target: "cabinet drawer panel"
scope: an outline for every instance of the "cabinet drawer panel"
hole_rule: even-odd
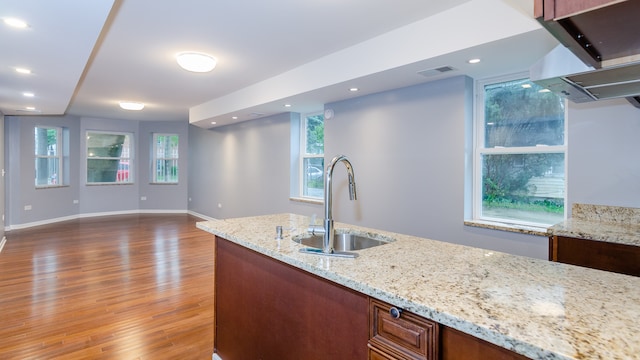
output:
[[[419,359],[437,359],[438,349],[438,323],[423,318],[409,312],[402,312],[399,318],[393,318],[390,314],[391,305],[385,303],[371,298],[370,305],[371,317],[372,321],[370,331],[370,343],[379,348],[388,352],[401,354],[402,358]]]

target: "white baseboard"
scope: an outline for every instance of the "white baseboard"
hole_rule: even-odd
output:
[[[110,212],[92,213],[80,214],[51,219],[21,224],[12,225],[5,227],[5,231],[8,231],[22,229],[43,225],[82,218],[98,217],[105,216],[119,215],[136,214],[178,214],[191,213],[186,210],[129,210],[127,211],[118,211]],[[200,217],[204,218],[204,217],[197,215],[193,215]]]

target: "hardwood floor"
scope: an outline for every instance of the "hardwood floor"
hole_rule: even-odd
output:
[[[189,215],[143,214],[87,218],[7,232],[7,242],[0,256],[0,359],[210,359],[213,352],[213,264],[214,236],[196,228],[194,223],[200,219]]]

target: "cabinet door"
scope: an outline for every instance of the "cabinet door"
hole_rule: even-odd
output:
[[[438,344],[439,324],[409,312],[401,312],[398,318],[391,315],[390,311],[394,306],[374,299],[370,299],[370,315],[371,319],[370,336],[370,345],[383,351],[394,359],[438,359]]]
[[[636,276],[640,276],[640,247],[636,246],[575,238],[558,236],[552,236],[550,240],[549,252],[550,260],[575,265],[630,275]]]
[[[463,333],[454,329],[443,326],[441,330],[442,340],[442,360],[483,360],[487,359],[496,360],[525,360],[529,358],[489,343],[485,341]]]
[[[225,360],[270,359],[316,359],[320,360],[333,359],[366,359],[368,354],[368,296],[356,292],[223,239],[216,237],[215,272],[215,330],[214,341],[216,353]]]

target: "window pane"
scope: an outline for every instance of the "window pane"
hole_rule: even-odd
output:
[[[41,158],[37,157],[35,160],[36,176],[35,185],[38,186],[59,185],[58,173],[59,175],[59,158]]]
[[[123,151],[125,147],[125,140],[128,136],[121,134],[89,133],[87,141],[88,153],[88,157],[105,157],[118,158],[124,155]],[[128,143],[126,147],[128,148]]]
[[[482,216],[486,217],[529,222],[543,224],[553,224],[563,221],[564,213],[564,191],[565,187],[564,164],[564,153],[531,153],[527,154],[495,154],[482,156]]]
[[[493,84],[485,85],[485,125],[485,147],[489,148],[498,147],[514,147],[544,145],[564,145],[564,120],[565,112],[563,99],[527,79],[523,79]]]
[[[92,183],[111,182],[116,182],[120,160],[104,159],[88,159],[87,174],[87,178],[88,182]]]
[[[178,135],[157,135],[156,152],[158,158],[178,158]]]
[[[324,154],[324,119],[323,115],[314,115],[312,116],[307,116],[305,123],[305,131],[306,136],[305,140],[306,144],[306,149],[305,147],[306,154],[313,155],[319,155]]]
[[[178,159],[173,159],[171,160],[156,160],[156,182],[178,182]]]
[[[131,152],[131,135],[127,134],[87,132],[87,183],[131,183],[133,179],[130,156]]]
[[[324,158],[305,158],[303,161],[303,167],[304,171],[303,178],[303,196],[321,198],[323,197],[324,188],[324,174],[323,170],[324,166]]]
[[[35,155],[40,156],[57,156],[58,152],[57,146],[58,138],[58,129],[52,128],[45,128],[35,127]]]

